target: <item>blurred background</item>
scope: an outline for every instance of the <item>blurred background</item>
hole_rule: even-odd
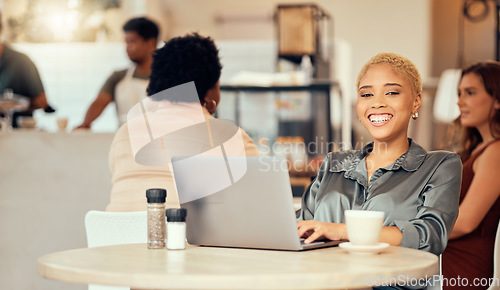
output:
[[[295,0],[286,1],[264,0],[247,1],[215,0],[210,1],[190,0],[3,0],[0,4],[3,16],[3,39],[30,57],[38,67],[49,101],[56,109],[58,113],[50,115],[38,110],[35,115],[39,129],[57,131],[55,119],[59,116],[68,117],[70,129],[82,122],[86,111],[110,72],[127,67],[129,63],[124,47],[122,24],[131,17],[148,16],[159,24],[161,41],[194,31],[213,37],[219,46],[223,65],[221,84],[228,83],[241,71],[270,72],[296,69],[296,64],[279,63],[277,42],[279,29],[275,16],[279,4],[304,4]],[[339,82],[341,94],[331,94],[331,124],[334,130],[333,140],[344,141],[340,136],[353,136],[352,143],[368,138],[359,126],[355,112],[346,112],[356,100],[354,85],[357,74],[363,63],[378,52],[389,51],[401,54],[415,62],[424,80],[425,97],[420,120],[412,125],[411,135],[428,149],[443,147],[443,121],[433,116],[436,91],[442,73],[447,69],[459,68],[476,61],[497,58],[498,2],[489,0],[404,0],[355,0],[351,1],[325,0],[313,2],[327,18],[320,30],[323,57],[328,60],[329,79]],[[239,106],[244,106],[238,123],[255,138],[265,137],[273,140],[282,133],[276,118],[307,119],[316,111],[304,108],[312,103],[305,93],[288,94],[280,97],[282,106],[277,105],[276,97],[266,93],[254,94],[250,97],[244,93],[239,95]],[[93,132],[113,132],[118,128],[113,106],[108,106],[105,112],[92,126]],[[225,93],[218,113],[221,118],[235,119],[235,93]],[[453,114],[455,100],[451,97],[440,109]],[[341,126],[346,122],[353,126]]]

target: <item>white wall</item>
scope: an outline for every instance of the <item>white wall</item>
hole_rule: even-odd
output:
[[[49,102],[58,111],[54,114],[47,114],[40,110],[35,111],[35,117],[37,121],[37,127],[47,131],[53,132],[57,131],[56,118],[61,117],[68,118],[69,131],[83,122],[85,114],[92,101],[96,98],[101,87],[113,71],[126,68],[131,64],[126,54],[124,42],[116,43],[48,43],[44,44],[24,43],[14,43],[14,48],[28,55],[38,68]],[[93,132],[114,132],[118,127],[114,103],[111,103],[97,120],[92,125]]]

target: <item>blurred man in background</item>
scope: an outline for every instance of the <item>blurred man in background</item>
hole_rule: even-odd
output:
[[[134,64],[127,69],[116,71],[106,80],[97,97],[88,109],[83,123],[76,128],[79,129],[90,129],[92,122],[99,117],[108,104],[114,101],[116,105],[117,116],[120,126],[126,122],[128,110],[139,102],[142,98],[146,96],[146,90],[149,80],[149,76],[151,72],[151,66],[153,59],[152,55],[157,46],[157,42],[159,31],[158,26],[152,21],[143,17],[130,19],[123,27],[125,34],[125,38],[127,55]]]
[[[50,113],[55,111],[49,106],[37,68],[28,56],[13,49],[6,43],[0,42],[0,94],[3,94],[5,91],[10,89],[14,94],[29,98],[30,102],[29,108],[25,111],[14,113],[12,123],[13,128],[18,127],[17,117],[22,116],[32,116],[33,110],[41,108]],[[1,12],[0,15],[0,34],[1,36],[2,30]]]

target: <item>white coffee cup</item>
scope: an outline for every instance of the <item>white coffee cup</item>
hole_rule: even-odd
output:
[[[348,237],[350,242],[354,245],[363,246],[370,246],[375,245],[379,242],[380,234],[382,227],[385,213],[381,211],[353,210],[345,210],[345,217]]]

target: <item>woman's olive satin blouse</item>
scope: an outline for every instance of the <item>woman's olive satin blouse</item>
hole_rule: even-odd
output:
[[[349,151],[331,153],[327,155],[316,178],[311,184],[303,195],[301,209],[299,213],[299,220],[315,220],[325,222],[344,223],[344,211],[350,209],[381,211],[385,212],[384,226],[397,226],[402,233],[403,237],[401,246],[423,250],[439,255],[444,250],[458,214],[462,166],[459,156],[450,152],[440,151],[428,152],[409,138],[410,147],[408,151],[402,155],[393,163],[387,167],[376,170],[368,183],[367,178],[366,157],[373,148],[373,142],[366,146],[360,151]]]

